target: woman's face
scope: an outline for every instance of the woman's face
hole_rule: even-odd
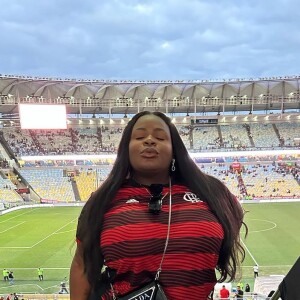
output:
[[[132,166],[135,178],[139,178],[137,175],[143,176],[160,174],[163,179],[169,174],[169,169],[172,158],[172,144],[170,132],[168,125],[160,118],[154,115],[145,115],[138,119],[133,128],[129,145],[129,157],[131,166]]]

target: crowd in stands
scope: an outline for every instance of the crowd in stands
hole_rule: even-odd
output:
[[[221,163],[213,166],[209,165],[206,166],[203,164],[199,166],[202,171],[218,178],[226,184],[229,188],[238,198],[243,199],[268,198],[300,198],[300,166],[296,163],[291,165],[282,163],[280,164],[274,162],[270,163],[244,164],[241,172],[234,171],[230,166]]]
[[[273,147],[278,146],[280,145],[280,141],[276,133],[272,124],[251,124],[251,136],[252,136],[255,147],[262,147],[260,148],[269,147]]]
[[[76,201],[73,187],[72,182],[68,180],[69,178],[64,174],[63,169],[51,169],[45,168],[47,169],[29,169],[31,170],[23,169],[20,170],[21,175],[23,176],[35,191],[41,198],[42,200],[53,201],[73,202]]]
[[[233,169],[231,164],[226,163],[212,164],[198,164],[199,168],[205,173],[216,177],[225,183],[231,191],[234,194],[240,199],[277,199],[281,198],[290,199],[300,199],[300,166],[296,163],[287,164],[269,163],[268,162],[252,164],[248,163],[244,164],[239,172]],[[67,170],[59,167],[29,168],[21,168],[20,173],[34,190],[41,198],[41,202],[56,202],[60,201],[65,202],[86,201],[90,195],[107,177],[111,169],[111,164],[104,164],[100,167],[95,166],[89,167],[84,166],[71,168],[68,172]],[[11,182],[12,188],[6,189],[8,179],[2,179],[2,186],[0,186],[0,198],[4,199],[6,197],[18,201],[22,201],[22,199],[14,190],[15,188]],[[13,193],[13,195],[8,195],[8,193]]]
[[[17,157],[21,168],[21,173],[42,199],[67,201],[86,200],[90,194],[106,177],[110,170],[113,161],[103,159],[91,160],[51,160],[25,161],[20,160],[20,156],[71,154],[107,154],[116,153],[119,141],[123,130],[122,126],[115,125],[107,126],[96,127],[73,127],[66,130],[22,130],[18,128],[2,128],[3,136],[7,145]],[[237,172],[231,169],[230,164],[238,159],[232,157],[197,159],[196,162],[203,171],[220,179],[230,188],[232,192],[240,198],[247,199],[271,197],[300,197],[299,187],[300,183],[300,168],[294,157],[290,157],[292,164],[278,164],[274,162],[274,158],[271,154],[269,158],[263,158],[271,163],[256,163],[260,159],[256,157],[239,157],[238,161],[244,163],[241,172]],[[268,149],[291,147],[299,149],[295,141],[300,137],[300,123],[282,123],[278,124],[245,124],[193,126],[178,126],[179,132],[186,146],[190,151],[225,150]],[[15,186],[7,185],[7,181],[0,182],[1,188],[0,198],[7,197],[16,201],[20,201],[20,196],[14,192]],[[79,168],[82,166],[81,171],[70,179],[65,176],[63,170],[70,167]],[[0,169],[6,169],[9,165],[6,159],[0,158]],[[46,168],[55,166],[56,170]],[[87,169],[90,165],[92,169]]]
[[[0,202],[4,201],[17,202],[23,202],[23,198],[15,191],[17,187],[16,186],[11,180],[7,178],[2,178],[4,177],[0,176]]]
[[[291,174],[296,181],[300,184],[300,165],[296,164],[295,165],[291,164],[280,164],[280,169],[282,174],[286,175],[287,174]]]
[[[9,165],[8,161],[4,158],[0,158],[0,167],[1,169],[5,169],[9,167]]]
[[[2,130],[5,140],[16,156],[70,154],[87,154],[116,153],[118,145],[123,129],[123,127],[112,125],[111,126],[91,127],[76,127],[65,130],[22,130],[18,128],[3,128]],[[300,137],[300,123],[282,123],[280,124],[242,124],[222,125],[200,126],[177,126],[183,140],[187,148],[192,151],[203,151],[215,149],[220,150],[227,150],[234,149],[239,150],[256,149],[276,149],[292,147],[299,147],[294,140]]]
[[[245,166],[242,174],[245,188],[243,196],[251,196],[252,198],[259,197],[268,197],[272,198],[277,197],[288,197],[292,198],[296,197],[300,197],[300,187],[295,177],[292,176],[289,169],[288,169],[287,165],[273,163],[264,165],[259,163],[260,164]],[[293,167],[295,170],[295,175],[299,168],[298,164]]]

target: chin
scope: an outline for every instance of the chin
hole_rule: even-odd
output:
[[[166,169],[162,169],[161,164],[151,164],[151,162],[148,162],[148,163],[141,165],[137,168],[138,170],[147,171],[155,171],[164,172],[165,170]]]

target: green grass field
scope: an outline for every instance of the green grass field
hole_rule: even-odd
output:
[[[15,281],[14,287],[10,287],[8,283],[2,280],[0,284],[0,294],[12,291],[21,292],[29,292],[52,293],[59,291],[59,285],[66,275],[68,278],[70,264],[75,248],[74,238],[77,223],[77,219],[81,209],[80,207],[57,207],[53,208],[28,208],[0,216],[0,269],[6,268],[14,271]],[[44,267],[44,282],[38,282],[37,267]]]
[[[68,277],[70,264],[75,248],[74,238],[80,207],[56,207],[54,208],[28,208],[0,216],[0,269],[6,268],[13,270],[15,277],[15,283],[12,288],[7,282],[0,281],[0,294],[9,292],[28,293],[55,293],[59,291],[59,285],[65,276]],[[242,282],[253,284],[253,272],[252,267],[256,262],[260,267],[260,275],[279,274],[286,274],[298,257],[300,248],[299,219],[300,203],[271,203],[266,204],[245,204],[244,208],[248,211],[245,218],[249,228],[249,235],[244,242],[247,250],[247,254],[242,271]],[[44,282],[38,281],[37,268],[44,267]]]

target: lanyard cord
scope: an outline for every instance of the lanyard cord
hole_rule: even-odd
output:
[[[171,182],[171,178],[169,178],[169,206],[168,223],[167,236],[166,238],[165,245],[161,260],[159,267],[155,276],[155,281],[158,281],[160,274],[162,270],[162,266],[165,255],[169,241],[170,232],[171,218],[172,199],[172,191]]]

